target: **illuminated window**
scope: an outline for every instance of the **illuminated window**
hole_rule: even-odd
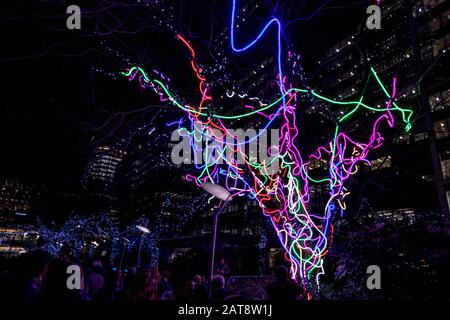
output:
[[[441,25],[441,22],[439,18],[434,18],[428,23],[429,31],[434,32],[440,29]]]
[[[391,156],[387,156],[385,157],[384,157],[377,159],[371,161],[371,170],[379,170],[379,169],[391,167],[392,162],[391,161]]]
[[[399,136],[393,139],[393,142],[396,144],[405,143],[409,143],[410,141],[410,136],[408,135],[403,135]]]
[[[437,139],[441,139],[449,136],[449,124],[450,118],[446,118],[448,119],[441,120],[434,123],[434,130]]]
[[[449,179],[450,177],[450,159],[445,159],[447,160],[441,160],[441,165],[444,179]]]
[[[416,142],[427,139],[428,138],[428,134],[425,132],[421,132],[423,133],[419,133],[414,135],[414,139]]]
[[[439,92],[434,94],[429,97],[429,101],[430,107],[432,112],[442,110],[449,107],[450,105],[450,89],[448,89],[441,92]]]
[[[322,159],[318,160],[314,160],[308,165],[308,169],[311,170],[319,168],[322,168],[327,169],[327,161],[325,159]]]
[[[446,192],[447,204],[450,209],[450,190],[449,190],[447,191]]]

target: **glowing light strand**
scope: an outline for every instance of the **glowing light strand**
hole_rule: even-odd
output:
[[[323,272],[323,257],[327,254],[334,231],[332,221],[335,215],[339,212],[341,216],[346,208],[345,199],[349,194],[344,182],[358,171],[358,165],[362,163],[370,164],[367,158],[370,151],[381,146],[384,139],[380,132],[381,124],[386,123],[392,128],[394,124],[393,112],[399,112],[407,132],[411,129],[410,119],[413,113],[410,109],[402,108],[395,102],[396,88],[396,79],[393,80],[391,95],[387,90],[372,67],[368,82],[372,76],[381,88],[387,99],[385,108],[376,108],[363,103],[364,95],[355,101],[338,101],[326,97],[308,89],[294,88],[291,83],[288,90],[284,90],[283,74],[281,64],[281,44],[280,40],[281,24],[278,19],[273,19],[268,22],[256,38],[241,48],[237,48],[234,43],[234,20],[236,1],[233,1],[231,25],[231,48],[237,52],[244,52],[256,44],[271,24],[278,24],[278,80],[281,96],[271,103],[263,105],[258,98],[253,99],[260,103],[258,107],[243,103],[242,108],[252,110],[238,115],[223,115],[205,112],[204,101],[215,102],[214,97],[207,94],[208,89],[206,77],[197,65],[195,51],[186,39],[180,35],[176,37],[187,47],[191,56],[190,64],[199,81],[199,90],[202,98],[197,107],[188,106],[179,101],[163,82],[164,79],[151,78],[142,68],[134,66],[121,73],[131,80],[138,77],[141,86],[151,89],[160,95],[161,102],[167,100],[177,107],[187,112],[189,120],[189,129],[182,130],[184,136],[190,137],[194,156],[198,160],[196,142],[206,139],[216,143],[206,145],[205,153],[207,160],[203,163],[195,160],[195,166],[199,173],[195,176],[187,174],[186,179],[200,185],[206,181],[217,182],[223,178],[227,188],[235,195],[247,194],[251,198],[256,200],[262,209],[263,214],[269,218],[286,252],[285,256],[291,265],[291,277],[313,293],[319,282],[319,277]],[[343,105],[354,107],[338,120],[332,140],[307,157],[302,156],[294,141],[299,135],[295,115],[297,98],[299,94],[308,95],[335,106]],[[263,128],[268,128],[276,118],[281,119],[278,149],[270,152],[274,158],[268,163],[245,157],[244,147],[249,141],[235,142],[223,141],[214,131],[218,131],[223,138],[229,131],[223,121],[243,118],[254,115],[263,116],[268,121]],[[340,124],[357,112],[361,108],[381,113],[373,124],[370,136],[366,142],[357,142],[341,131]],[[327,183],[331,192],[322,213],[310,208],[310,183]],[[310,167],[313,161],[320,161],[327,165],[328,177],[320,179],[309,176]],[[268,167],[275,161],[279,161],[280,165],[277,174],[268,174]],[[238,164],[236,158],[239,154],[244,160],[244,164]],[[226,156],[226,150],[231,150],[234,156],[230,158]],[[248,94],[240,94],[238,98],[244,98]],[[177,123],[181,133],[181,120]],[[270,114],[261,113],[270,111],[274,112]]]

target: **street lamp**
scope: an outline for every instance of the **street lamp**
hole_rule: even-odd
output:
[[[214,214],[212,236],[212,245],[211,243],[212,251],[211,263],[210,278],[210,282],[214,274],[214,267],[216,244],[217,228],[219,215],[221,214],[229,200],[231,200],[231,195],[228,190],[221,186],[213,183],[205,182],[201,187],[210,194],[224,202],[222,204]],[[211,298],[211,294],[212,288],[210,283],[209,294],[209,298]]]
[[[137,260],[137,264],[136,262],[137,267],[139,267],[141,262],[140,259],[140,257],[145,236],[150,233],[150,230],[144,226],[136,225],[136,228],[142,232],[142,235],[140,241],[138,253]]]
[[[89,256],[92,256],[95,252],[96,248],[100,245],[95,241],[91,241],[91,245],[89,247]]]
[[[130,240],[124,237],[122,237],[123,241],[122,246],[122,251],[119,267],[120,271],[122,269],[122,265],[125,251],[125,245],[126,245],[128,249],[128,245],[130,242]]]
[[[219,199],[224,201],[228,201],[230,194],[228,190],[221,186],[220,185],[207,182],[205,182],[201,187],[210,194],[218,198]]]

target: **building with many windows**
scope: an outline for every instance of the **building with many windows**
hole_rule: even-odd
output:
[[[107,212],[116,218],[118,215],[118,196],[115,188],[117,171],[119,165],[126,153],[126,152],[116,147],[104,145],[96,147],[86,168],[82,181],[82,191],[87,203],[85,208],[88,210],[93,210],[96,212]]]
[[[0,215],[1,223],[10,223],[15,221],[19,218],[23,221],[25,218],[28,222],[38,215],[46,211],[47,205],[48,190],[46,186],[42,185],[23,183],[15,180],[7,179],[0,179]]]
[[[448,215],[450,199],[450,147],[449,143],[450,77],[448,66],[450,62],[450,0],[432,0],[412,1],[393,0],[381,2],[381,30],[368,30],[364,20],[355,30],[324,52],[317,65],[319,71],[311,80],[311,84],[316,91],[339,101],[352,101],[363,95],[366,102],[380,108],[385,102],[385,96],[375,81],[367,81],[372,66],[387,87],[391,88],[392,77],[397,78],[397,92],[396,101],[400,106],[410,106],[415,113],[411,119],[412,128],[408,131],[404,126],[394,130],[384,128],[385,140],[383,147],[371,153],[371,166],[363,165],[359,174],[354,176],[352,189],[358,191],[351,194],[348,208],[354,213],[378,213],[381,217],[394,215],[409,217],[412,213],[427,212]],[[367,136],[367,123],[373,122],[375,111],[365,110],[346,121],[349,134],[357,136]],[[323,112],[319,105],[316,110],[309,109],[316,114],[322,113],[322,122],[335,123],[340,116],[349,111],[348,106],[334,106],[330,112]]]
[[[0,179],[0,255],[7,257],[15,256],[26,251],[29,246],[39,238],[38,234],[29,231],[22,225],[29,225],[37,222],[38,217],[47,213],[48,207],[48,191],[47,187],[43,185],[23,183],[15,180],[7,179]]]

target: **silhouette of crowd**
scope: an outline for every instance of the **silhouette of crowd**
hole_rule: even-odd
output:
[[[4,299],[36,301],[70,301],[89,300],[105,302],[112,301],[129,302],[160,300],[176,300],[197,302],[230,300],[235,301],[247,300],[242,296],[234,294],[226,286],[226,278],[224,274],[228,275],[230,268],[225,265],[224,259],[220,259],[216,273],[209,282],[204,275],[197,274],[191,278],[181,277],[177,275],[172,276],[169,270],[164,270],[144,264],[138,267],[132,266],[125,269],[118,269],[106,264],[99,259],[93,259],[81,262],[69,256],[51,257],[47,252],[40,250],[33,250],[10,260],[7,269],[3,271],[0,277],[0,291]],[[297,285],[289,280],[289,275],[287,269],[283,267],[278,267],[275,273],[275,281],[267,286],[267,294],[271,300],[294,300],[298,298],[300,293]],[[71,275],[68,271],[69,266],[77,266],[79,271],[79,286],[75,288],[68,286],[68,280]]]

